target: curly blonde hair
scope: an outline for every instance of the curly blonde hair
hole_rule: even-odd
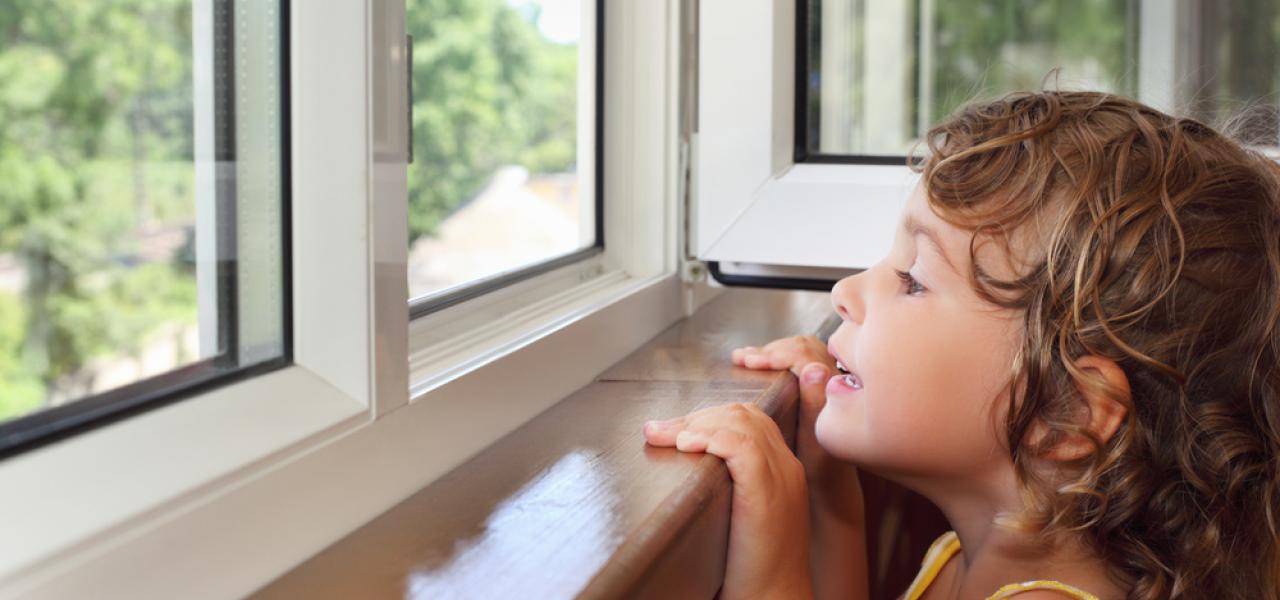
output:
[[[973,232],[971,283],[987,301],[1023,312],[1025,332],[1010,385],[1007,440],[1027,503],[1026,520],[1045,535],[1077,532],[1128,587],[1130,600],[1166,598],[1280,599],[1280,335],[1280,166],[1195,120],[1172,117],[1134,101],[1103,93],[1047,91],[1010,95],[996,101],[968,106],[927,133],[928,156],[919,166],[932,209],[949,222]],[[1047,223],[1027,268],[1009,281],[991,276],[975,259],[980,240],[996,240],[1013,252],[1013,234],[1031,223]],[[1129,408],[1124,424],[1105,442],[1082,425],[1080,386],[1105,393]],[[1052,478],[1034,468],[1041,453],[1070,433],[1091,439],[1097,451]],[[1130,381],[1131,395],[1107,387],[1073,364],[1085,354],[1114,359]],[[1028,433],[1038,421],[1050,432],[1037,444]]]

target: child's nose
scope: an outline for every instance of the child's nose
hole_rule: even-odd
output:
[[[864,316],[863,300],[861,296],[861,283],[863,272],[849,276],[838,281],[832,290],[831,296],[833,307],[843,320],[861,323]]]

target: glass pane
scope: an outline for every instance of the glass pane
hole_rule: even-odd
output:
[[[132,389],[169,377],[161,387],[281,356],[283,344],[279,18],[275,2],[234,3],[222,0],[125,0],[109,2],[0,0],[0,427],[0,446],[22,417]],[[237,306],[255,306],[252,318],[238,319]]]
[[[581,42],[594,34],[589,0],[407,0],[407,30],[412,39],[413,162],[409,166],[409,294],[415,299],[572,252],[595,244],[593,169],[594,112],[593,44]]]
[[[1280,120],[1276,117],[1280,104],[1280,3],[1273,0],[1236,0],[1232,2],[1205,2],[1197,19],[1202,64],[1197,65],[1199,75],[1186,85],[1195,87],[1187,92],[1189,106],[1187,112],[1209,123],[1218,124],[1231,123],[1233,131],[1255,144],[1273,147],[1280,146]]]
[[[808,62],[805,143],[809,154],[904,156],[925,129],[970,100],[994,98],[1009,91],[1039,89],[1053,68],[1059,70],[1050,86],[1105,91],[1138,98],[1161,108],[1214,123],[1241,112],[1246,103],[1261,103],[1265,106],[1248,114],[1253,123],[1271,124],[1267,134],[1274,146],[1276,93],[1280,90],[1280,69],[1276,68],[1280,22],[1277,4],[1271,0],[1234,3],[1190,2],[1191,10],[1157,0],[1047,0],[1036,2],[1013,0],[807,0]],[[1178,21],[1193,29],[1190,35],[1178,29]]]

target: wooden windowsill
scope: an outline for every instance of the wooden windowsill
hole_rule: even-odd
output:
[[[258,598],[440,598],[444,597],[603,598],[712,598],[721,585],[728,535],[731,481],[721,459],[646,446],[640,431],[645,420],[678,416],[705,406],[733,402],[756,402],[778,422],[787,438],[793,439],[796,417],[797,384],[791,373],[750,371],[730,365],[730,349],[802,333],[815,333],[834,324],[827,293],[735,290],[725,292],[694,315],[674,325],[590,383],[441,478],[258,591]],[[916,520],[923,511],[905,491],[873,480],[868,486],[868,518],[895,527],[886,540],[870,540],[883,564],[872,563],[873,589],[908,577],[939,526],[935,515]]]

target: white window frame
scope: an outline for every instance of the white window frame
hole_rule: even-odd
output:
[[[692,229],[694,251],[699,260],[763,265],[817,267],[839,269],[866,268],[878,261],[889,249],[898,216],[917,177],[905,166],[794,163],[796,0],[701,0],[699,23],[698,105],[699,125],[693,143],[695,225]]]
[[[407,321],[405,132],[404,29],[403,4],[376,0],[294,0],[290,16],[294,364],[289,367],[228,386],[0,462],[0,597],[129,597],[242,596],[258,588],[438,477],[575,389],[685,314],[687,287],[676,277],[679,176],[677,148],[679,1],[610,0],[606,14],[606,253],[497,292],[489,301],[529,302],[530,287],[557,285],[556,277],[580,280],[541,299],[542,304],[483,337],[471,336],[468,346],[419,370],[414,402],[410,403],[409,339],[430,340],[422,330],[412,334]],[[450,319],[486,318],[480,303],[470,311],[454,311]]]
[[[794,162],[796,9],[796,0],[700,0],[698,88],[699,126],[693,140],[695,226],[692,230],[694,253],[699,260],[720,262],[723,272],[761,277],[815,277],[814,272],[789,267],[853,269],[870,267],[889,251],[897,221],[911,190],[919,178],[905,166]],[[1173,110],[1191,90],[1179,89],[1178,74],[1192,68],[1186,44],[1177,43],[1191,35],[1199,0],[1143,0],[1141,5],[1139,99],[1163,110]]]
[[[411,402],[417,402],[438,386],[523,346],[529,340],[555,330],[604,304],[651,285],[656,278],[672,277],[677,269],[678,166],[675,162],[678,65],[678,6],[666,0],[649,4],[608,0],[606,4],[604,91],[605,103],[604,154],[604,252],[411,321],[410,329]],[[594,85],[579,88],[579,172],[590,173],[594,164]],[[595,36],[581,36],[578,73],[594,77]],[[595,21],[595,0],[581,0],[585,24]],[[598,182],[591,182],[584,193],[592,193]]]

